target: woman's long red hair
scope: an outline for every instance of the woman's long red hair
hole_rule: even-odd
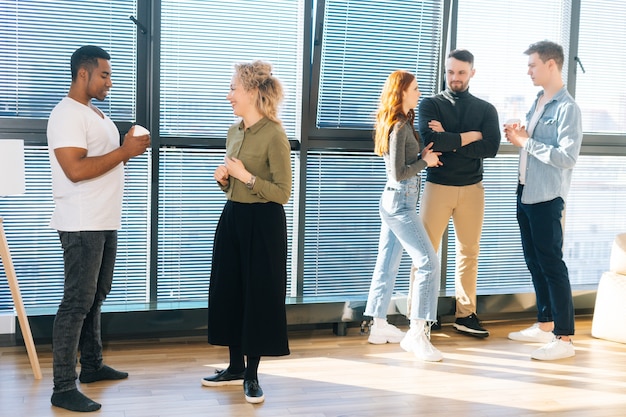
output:
[[[391,130],[396,123],[413,123],[414,115],[414,109],[410,110],[408,115],[404,113],[403,106],[403,96],[416,77],[408,71],[395,71],[389,75],[383,87],[380,98],[378,110],[376,116],[374,140],[375,144],[374,152],[380,156],[389,152],[389,135]]]

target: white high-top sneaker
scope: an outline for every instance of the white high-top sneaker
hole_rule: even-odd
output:
[[[404,337],[406,333],[393,325],[388,323],[385,321],[375,321],[371,326],[369,331],[369,335],[368,342],[372,344],[399,343]]]
[[[430,325],[426,325],[425,321],[419,320],[416,325],[412,325],[404,338],[400,343],[401,347],[408,352],[413,352],[416,358],[426,361],[437,362],[442,360],[443,356],[441,352],[430,343]]]

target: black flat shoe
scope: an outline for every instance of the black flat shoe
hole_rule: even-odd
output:
[[[260,403],[264,401],[264,395],[262,390],[257,380],[245,380],[243,385],[244,387],[244,391],[245,397],[247,402],[255,404]]]
[[[214,386],[237,385],[242,385],[244,378],[245,370],[239,373],[232,374],[226,369],[219,371],[217,369],[215,374],[211,376],[203,378],[201,381],[202,385],[207,386]]]

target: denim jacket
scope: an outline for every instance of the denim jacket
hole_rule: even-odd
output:
[[[565,200],[570,186],[573,168],[577,160],[582,144],[582,122],[580,109],[564,86],[545,106],[542,114],[533,132],[523,149],[528,153],[528,157],[525,176],[525,184],[521,198],[523,204],[532,204],[549,201],[559,197]],[[526,117],[527,126],[544,91],[541,91]]]

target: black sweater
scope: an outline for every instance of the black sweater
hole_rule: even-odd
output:
[[[447,90],[432,97],[423,99],[419,105],[418,116],[419,132],[425,146],[434,141],[433,150],[442,152],[441,159],[443,166],[427,168],[427,181],[443,185],[462,186],[475,184],[481,181],[483,176],[483,166],[482,159],[495,156],[500,145],[501,137],[498,115],[494,106],[489,103],[470,94],[468,90],[457,94]],[[460,133],[469,131],[482,131],[483,139],[461,147],[461,140]],[[445,132],[434,132],[427,126],[430,120],[437,120],[441,123]]]

